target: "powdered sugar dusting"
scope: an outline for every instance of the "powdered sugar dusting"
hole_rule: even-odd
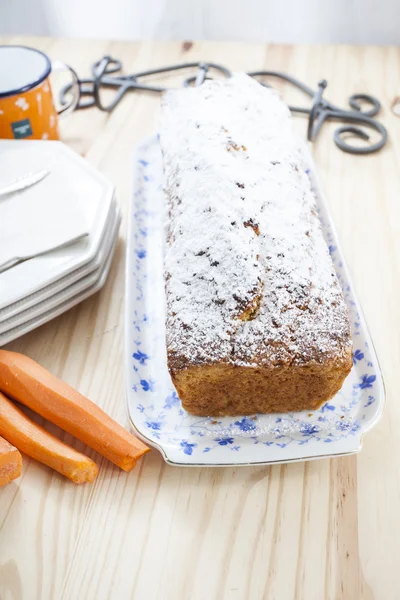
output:
[[[241,73],[227,80],[207,82],[200,87],[168,92],[164,98],[161,139],[170,217],[165,265],[167,306],[167,345],[169,357],[177,368],[198,364],[221,362],[252,366],[320,362],[348,352],[350,342],[347,312],[316,212],[315,201],[301,153],[291,127],[290,112],[277,95]]]

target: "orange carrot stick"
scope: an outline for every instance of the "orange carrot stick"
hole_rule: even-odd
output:
[[[88,457],[70,447],[32,421],[4,395],[0,392],[0,434],[24,453],[64,475],[76,483],[91,482],[96,478],[98,471],[97,465]]]
[[[7,484],[21,475],[22,463],[22,458],[20,452],[6,440],[0,437],[0,486]]]
[[[85,443],[124,470],[129,471],[135,466],[137,459],[147,452],[149,448],[112,419],[99,407],[67,384],[57,378],[30,358],[21,354],[0,350],[0,391],[15,399]]]

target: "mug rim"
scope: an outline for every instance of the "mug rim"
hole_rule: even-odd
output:
[[[7,97],[26,92],[32,89],[44,81],[49,75],[51,71],[51,62],[48,56],[42,51],[32,47],[22,45],[14,44],[0,44],[0,52],[2,48],[20,48],[32,51],[42,55],[46,62],[45,72],[37,78],[32,82],[18,88],[4,92],[0,92],[0,98]]]

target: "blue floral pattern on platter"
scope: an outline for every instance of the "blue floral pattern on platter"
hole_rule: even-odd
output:
[[[317,411],[240,417],[198,418],[184,411],[168,373],[165,348],[163,259],[165,200],[162,188],[162,162],[158,139],[154,137],[142,142],[135,157],[135,181],[127,250],[126,291],[126,358],[127,403],[131,422],[138,434],[160,450],[167,461],[172,464],[203,465],[241,465],[292,461],[357,452],[360,448],[362,435],[376,423],[383,410],[384,398],[383,382],[378,363],[366,325],[355,296],[333,226],[317,181],[311,155],[309,175],[318,198],[318,212],[350,313],[354,345],[353,368],[340,392]]]

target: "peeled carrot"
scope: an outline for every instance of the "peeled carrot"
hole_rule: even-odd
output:
[[[24,453],[64,475],[76,483],[91,482],[97,477],[98,467],[90,458],[67,445],[32,421],[4,395],[0,392],[0,434]]]
[[[7,484],[21,475],[22,463],[22,458],[20,452],[6,440],[0,437],[0,486]]]
[[[82,441],[125,471],[129,471],[135,466],[137,459],[147,452],[149,448],[112,419],[99,407],[70,386],[57,378],[27,356],[9,351],[0,350],[0,391],[17,400],[48,420]]]

